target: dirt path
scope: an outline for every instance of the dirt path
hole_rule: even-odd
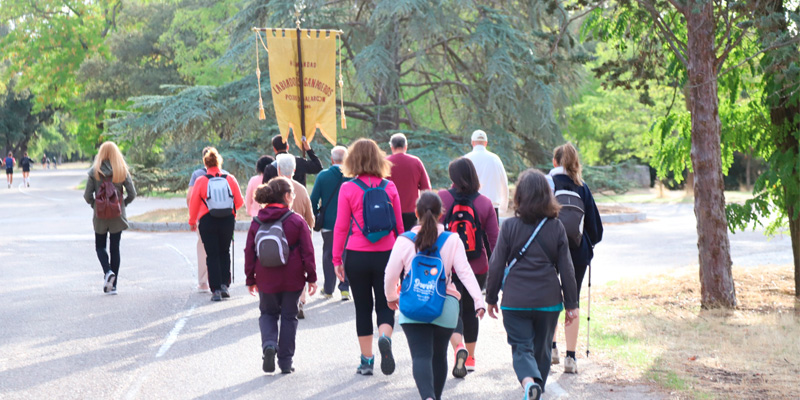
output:
[[[579,374],[562,374],[563,369],[561,365],[553,366],[547,384],[547,392],[542,398],[546,400],[565,399],[611,399],[620,400],[661,399],[674,398],[658,387],[645,381],[628,377],[628,372],[618,368],[608,360],[599,359],[598,356],[592,355],[592,359],[578,358]]]

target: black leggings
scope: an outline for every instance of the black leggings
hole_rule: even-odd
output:
[[[448,371],[447,353],[449,340],[454,330],[431,324],[401,324],[408,343],[412,360],[412,371],[421,399],[441,399]]]
[[[346,277],[349,282],[356,312],[356,327],[358,336],[368,336],[373,334],[372,315],[373,307],[376,314],[378,326],[388,323],[392,328],[394,324],[394,311],[388,307],[384,290],[384,275],[391,251],[379,252],[363,252],[346,250],[344,264]]]
[[[222,218],[216,217],[207,214],[200,219],[198,228],[206,253],[206,257],[209,281],[209,285],[212,292],[220,289],[221,285],[230,285],[231,279],[230,263],[231,265],[230,248],[235,225],[235,217],[232,215]]]
[[[580,300],[580,296],[582,283],[588,268],[586,265],[575,264],[574,266],[577,288],[578,300]]]
[[[460,306],[460,313],[457,325],[453,333],[463,334],[465,343],[473,343],[477,342],[479,330],[479,321],[474,308],[474,300],[466,289],[462,282],[458,278],[456,274],[453,274],[453,282],[457,288],[461,295]],[[475,276],[481,289],[485,287],[487,276],[486,272],[483,274],[476,274]]]
[[[115,233],[95,234],[95,245],[98,258],[103,269],[104,274],[111,270],[117,277],[114,286],[115,289],[119,278],[120,254],[120,248],[121,232]],[[110,263],[109,260],[109,254],[106,249],[106,240],[107,236],[110,236]]]

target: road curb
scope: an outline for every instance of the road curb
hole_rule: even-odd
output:
[[[646,221],[647,217],[646,213],[621,213],[619,214],[601,214],[601,221],[604,223],[627,223],[641,221]]]
[[[164,232],[187,231],[191,231],[189,224],[185,222],[164,222],[160,223],[142,222],[128,222],[130,230],[136,231],[155,232]],[[236,221],[235,231],[248,231],[251,223],[250,221]]]

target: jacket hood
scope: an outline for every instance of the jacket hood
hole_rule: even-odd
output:
[[[269,222],[277,220],[281,217],[286,213],[290,211],[289,208],[270,207],[266,207],[259,210],[258,215],[259,220],[263,222]]]
[[[113,172],[112,167],[109,161],[107,160],[106,160],[101,163],[100,168],[100,173],[104,176],[109,177],[113,176]],[[88,175],[93,177],[94,175],[94,168],[90,168],[88,172]]]

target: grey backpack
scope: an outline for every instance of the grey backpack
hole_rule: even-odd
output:
[[[225,174],[215,176],[209,174],[205,175],[208,179],[206,205],[211,216],[216,217],[225,217],[233,215],[234,207],[234,197],[231,189]]]
[[[283,222],[294,213],[290,210],[277,220],[272,222],[262,222],[255,216],[253,220],[260,225],[255,236],[255,244],[257,256],[261,266],[270,268],[283,266],[287,264],[291,250],[283,228]]]

